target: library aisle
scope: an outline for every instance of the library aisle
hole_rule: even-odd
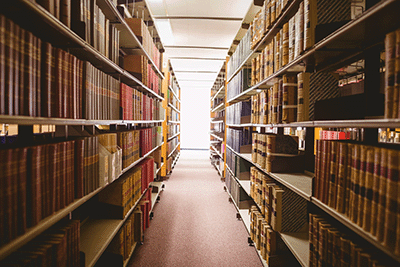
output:
[[[254,247],[250,247],[247,242],[248,234],[242,222],[236,219],[236,211],[233,205],[228,202],[228,195],[223,189],[224,184],[220,181],[220,177],[210,163],[208,150],[182,150],[180,158],[169,179],[165,181],[165,189],[161,194],[161,201],[155,205],[154,217],[149,228],[145,231],[144,244],[136,248],[128,267],[139,266],[227,266],[262,266]]]

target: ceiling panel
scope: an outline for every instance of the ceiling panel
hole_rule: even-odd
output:
[[[164,15],[175,16],[186,16],[219,17],[236,17],[242,18],[247,11],[252,1],[253,0],[231,0],[227,1],[205,0],[192,0],[188,1],[176,0],[147,0],[148,3],[152,11],[155,16],[159,15],[166,16]]]
[[[171,64],[173,69],[176,70],[198,71],[218,71],[222,68],[223,61],[211,60],[191,60],[183,59],[185,60],[179,59],[171,59]]]
[[[177,47],[177,48],[170,47],[166,47],[165,50],[168,55],[173,55],[173,57],[185,57],[206,58],[216,58],[225,59],[227,55],[228,50],[203,49],[195,48],[181,48]]]
[[[175,75],[179,82],[180,81],[186,81],[190,80],[191,81],[195,81],[204,80],[214,82],[217,76],[217,73],[189,73],[175,72]]]
[[[174,45],[179,46],[193,46],[216,47],[220,47],[229,48],[233,40],[233,38],[236,34],[241,25],[241,21],[226,21],[204,20],[170,20],[173,35],[175,40]]]

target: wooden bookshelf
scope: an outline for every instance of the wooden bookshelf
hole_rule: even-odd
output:
[[[180,112],[176,107],[169,103],[168,106],[172,108],[172,109],[178,113],[180,113]]]
[[[179,136],[180,134],[180,132],[176,134],[171,137],[168,138],[168,141],[172,140],[174,138]]]
[[[309,248],[310,244],[309,243],[309,233],[307,232],[303,233],[302,232],[298,233],[279,233],[282,239],[295,257],[301,265],[301,266],[305,267],[309,267],[309,257],[310,253]]]
[[[223,138],[219,137],[216,135],[212,133],[210,133],[211,136],[215,138],[219,141],[223,141]]]
[[[181,103],[181,101],[179,97],[175,92],[171,86],[168,86],[169,89],[172,93],[179,103]]]
[[[216,112],[223,111],[225,108],[225,103],[222,103],[218,105],[218,106],[211,110],[211,112]]]

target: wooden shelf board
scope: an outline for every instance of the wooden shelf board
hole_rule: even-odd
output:
[[[169,108],[170,107],[178,113],[180,113],[180,112],[176,107],[169,103],[168,104]]]
[[[178,147],[180,145],[180,141],[176,146],[171,152],[168,156],[168,158],[172,156],[172,155]]]
[[[140,163],[141,161],[147,157],[152,153],[163,145],[163,143],[158,146],[157,146],[147,153],[142,157],[133,163],[129,166],[122,170],[122,171],[118,177],[119,177],[123,174],[128,171],[133,167]]]
[[[211,110],[211,112],[216,112],[221,111],[225,109],[225,103],[224,102],[218,105],[218,106]]]
[[[176,124],[180,124],[180,121],[168,121],[168,123]]]
[[[173,90],[171,86],[168,86],[168,88],[173,94],[178,101],[178,102],[182,102],[181,101],[174,90]]]
[[[214,101],[215,98],[223,98],[225,95],[225,86],[223,85],[215,94],[211,99],[211,101]]]
[[[295,257],[298,261],[303,267],[309,267],[309,258],[310,254],[309,241],[309,234],[310,233],[307,232],[303,233],[279,233],[282,239]]]
[[[139,242],[135,242],[133,246],[132,247],[131,252],[130,252],[128,257],[125,261],[123,265],[123,267],[127,267],[130,260],[133,254],[134,250],[135,250],[138,243]]]
[[[162,191],[161,186],[162,188],[163,182],[153,182],[151,183],[153,187],[157,187],[159,188],[157,193],[153,193],[152,191],[151,196],[151,202],[152,204],[150,212],[152,212],[156,203],[157,198],[160,194]]]
[[[58,211],[54,214],[40,221],[39,224],[33,227],[29,228],[25,234],[20,236],[9,243],[0,248],[0,260],[2,260],[13,252],[20,248],[52,226],[71,212],[83,204],[103,189],[104,187],[98,189],[81,198],[76,200],[65,208]]]
[[[250,196],[250,192],[251,184],[250,186],[251,182],[248,180],[238,180],[238,181],[246,193]]]
[[[212,133],[210,133],[210,135],[217,139],[217,140],[222,142],[223,140],[223,138],[219,137],[216,135]]]
[[[169,138],[168,137],[168,141],[169,141],[176,137],[180,135],[180,132],[176,134]]]

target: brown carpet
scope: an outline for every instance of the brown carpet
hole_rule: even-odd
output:
[[[248,234],[242,221],[236,220],[236,210],[233,205],[228,202],[228,195],[223,189],[223,184],[214,167],[210,164],[209,151],[201,150],[182,150],[178,162],[169,179],[165,181],[165,189],[161,194],[161,201],[154,206],[154,217],[145,233],[144,244],[137,247],[128,266],[188,266],[192,267],[219,266],[257,267],[262,265],[254,247],[248,246],[247,241]]]

